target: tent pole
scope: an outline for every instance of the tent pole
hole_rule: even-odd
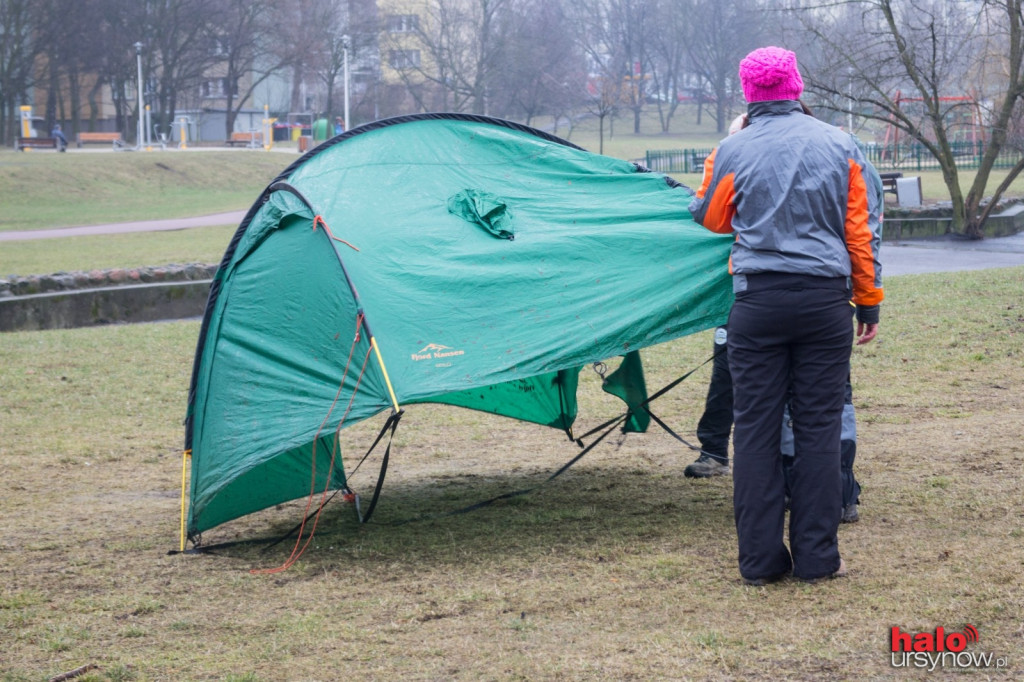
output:
[[[185,547],[185,502],[186,480],[186,472],[187,462],[191,455],[191,449],[183,451],[181,490],[181,504],[180,527],[180,551],[184,553]]]
[[[386,369],[375,338],[371,333],[370,338],[371,345],[374,350],[382,371],[395,411],[399,412],[400,408]]]

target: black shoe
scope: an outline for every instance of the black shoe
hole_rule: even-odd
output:
[[[801,578],[801,581],[808,584],[815,584],[827,580],[847,577],[848,571],[844,560],[841,557],[838,569],[833,573],[815,578]]]
[[[724,463],[706,454],[701,454],[696,461],[687,466],[684,470],[684,476],[692,478],[704,478],[729,474],[730,469],[727,463]]]
[[[780,581],[789,575],[789,571],[777,575],[761,578],[742,578],[745,585],[753,587],[760,587]]]
[[[859,520],[858,503],[852,503],[852,504],[844,506],[842,510],[841,523],[855,523]]]

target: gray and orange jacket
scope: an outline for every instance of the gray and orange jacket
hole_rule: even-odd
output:
[[[703,182],[689,208],[695,220],[714,233],[736,233],[729,264],[732,275],[774,272],[829,277],[850,277],[859,322],[877,323],[883,294],[879,257],[881,208],[879,194],[871,184],[869,165],[851,135],[803,113],[798,101],[756,102],[748,106],[749,126],[724,140],[705,161]]]

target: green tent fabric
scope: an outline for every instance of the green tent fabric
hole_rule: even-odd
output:
[[[584,364],[625,355],[631,359],[616,393],[635,408],[645,395],[637,350],[723,323],[733,297],[726,265],[731,239],[697,227],[687,210],[692,192],[670,179],[623,161],[590,153],[542,131],[491,118],[451,114],[393,118],[349,131],[302,155],[264,190],[234,235],[215,278],[198,340],[186,417],[186,450],[192,452],[187,529],[190,537],[237,517],[320,490],[345,486],[345,474],[335,444],[335,429],[412,403],[441,402],[570,430],[575,419],[577,375]]]
[[[604,378],[601,386],[604,391],[623,400],[629,409],[629,417],[622,429],[626,432],[640,433],[645,432],[650,422],[650,416],[645,407],[647,392],[640,355],[638,351],[631,351],[624,356],[618,368],[611,374]]]

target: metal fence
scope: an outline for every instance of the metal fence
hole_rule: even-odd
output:
[[[868,158],[877,168],[912,171],[936,170],[940,168],[938,160],[922,145],[917,143],[884,146],[875,144],[863,145]],[[950,148],[959,169],[978,169],[986,149],[985,142],[951,142]],[[997,157],[994,168],[999,169],[1009,169],[1020,160],[1022,155],[1019,150],[1004,147]]]
[[[644,164],[649,170],[665,173],[702,173],[705,158],[711,153],[712,148],[702,149],[660,150],[650,150],[646,152]]]
[[[924,146],[915,143],[885,146],[874,144],[862,145],[868,159],[878,170],[920,171],[939,169],[939,163]],[[702,173],[704,160],[711,152],[710,147],[701,149],[651,150],[646,152],[644,165],[651,170],[664,173]],[[959,169],[977,169],[985,150],[984,142],[952,142],[951,147]],[[1004,148],[996,159],[994,169],[1009,169],[1020,160],[1023,154],[1018,150]]]

